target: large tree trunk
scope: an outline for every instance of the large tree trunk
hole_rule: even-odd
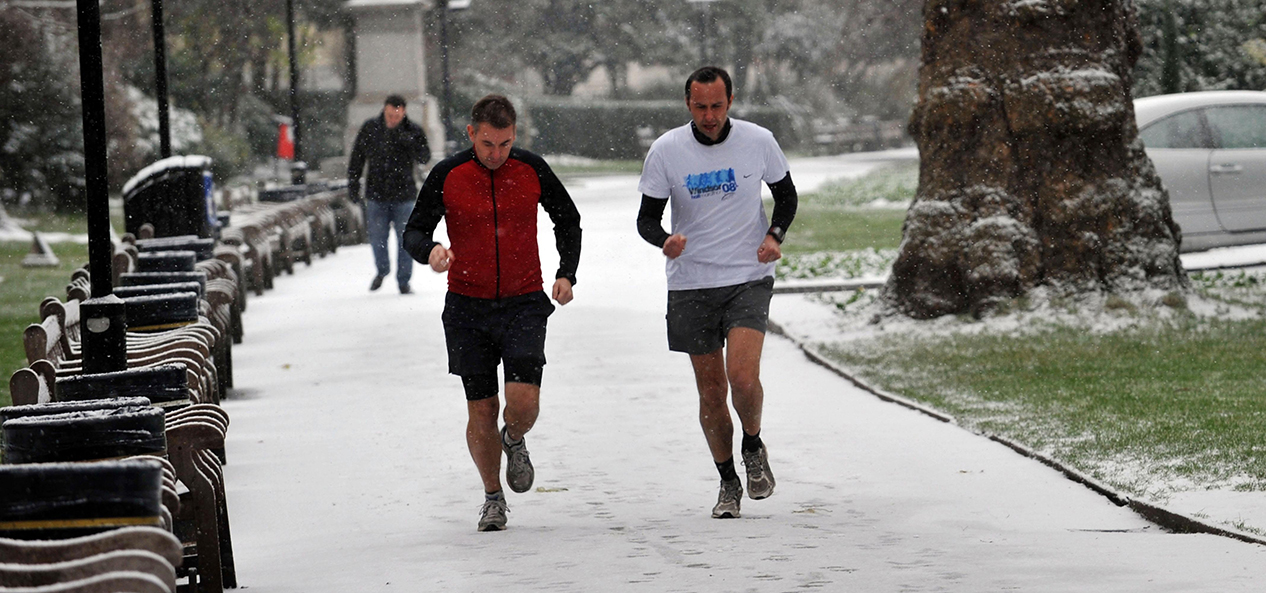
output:
[[[903,241],[884,295],[886,303],[917,319],[982,310],[1043,284],[1064,291],[1122,291],[1148,287],[1175,290],[1188,285],[1177,255],[1181,232],[1172,219],[1168,196],[1138,140],[1131,97],[1131,70],[1139,54],[1140,44],[1133,0],[927,0],[918,100],[909,125],[921,155],[919,188],[903,228]]]

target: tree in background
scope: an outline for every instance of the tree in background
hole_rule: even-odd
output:
[[[584,0],[480,0],[451,23],[454,64],[462,79],[475,80],[478,87],[497,79],[519,83],[524,69],[532,70],[542,78],[544,94],[567,97],[600,66],[605,66],[616,95],[627,90],[627,63],[634,62],[649,64],[678,64],[699,54],[690,45],[687,3],[681,0],[644,0],[637,2],[592,2]]]
[[[465,88],[521,90],[526,70],[540,75],[545,95],[567,96],[596,69],[604,66],[614,98],[636,98],[628,89],[628,65],[667,66],[682,77],[702,64],[705,43],[715,63],[731,68],[740,95],[747,105],[775,104],[808,115],[872,114],[887,118],[905,119],[913,102],[922,0],[891,0],[879,3],[862,0],[728,0],[705,6],[680,0],[650,0],[639,2],[593,2],[585,0],[479,0],[452,20],[454,78]],[[676,83],[639,94],[644,98],[675,99],[681,95]]]
[[[789,115],[799,138],[808,138],[865,116],[891,120],[906,120],[914,102],[921,0],[890,0],[882,3],[862,0],[729,0],[701,8],[693,4],[694,21],[711,14],[711,20],[706,26],[715,61],[732,69],[738,94],[746,106],[769,106]],[[695,48],[688,63],[698,66],[702,36],[694,29],[690,30]]]
[[[53,53],[38,19],[28,13],[0,7],[0,29],[6,33],[0,36],[0,202],[6,205],[25,203],[48,208],[68,209],[84,198],[82,123],[74,73],[64,56]]]
[[[1261,0],[1137,0],[1143,51],[1135,70],[1135,97],[1167,93],[1231,89],[1250,90],[1266,90],[1266,7]]]
[[[33,3],[29,5],[0,5],[4,51],[0,52],[0,62],[6,65],[0,79],[8,78],[0,90],[0,119],[10,135],[0,146],[0,159],[12,159],[0,188],[5,200],[15,199],[41,209],[51,209],[63,212],[83,211],[82,113],[79,97],[79,75],[75,4]],[[108,182],[118,188],[130,174],[144,164],[137,148],[136,122],[125,84],[119,74],[119,63],[136,48],[129,30],[136,26],[137,11],[121,2],[106,2],[102,6],[103,74],[105,92]]]
[[[1187,281],[1178,256],[1180,232],[1171,215],[1168,197],[1138,138],[1131,97],[1132,71],[1141,49],[1133,0],[1057,0],[1021,3],[929,0],[925,8],[918,104],[909,123],[921,154],[919,186],[903,227],[903,241],[882,297],[893,309],[917,318],[981,311],[1042,285],[1059,292],[1184,289]]]
[[[613,97],[624,98],[628,96],[628,64],[632,63],[676,65],[688,60],[687,55],[691,48],[689,26],[680,16],[686,2],[669,0],[641,2],[605,2],[595,4],[592,36],[600,65],[604,66],[611,84]]]
[[[713,36],[723,63],[733,63],[735,78],[748,84],[745,96],[763,103],[780,96],[782,103],[793,102],[812,112],[830,115],[863,113],[889,118],[906,118],[913,100],[917,63],[922,0],[891,0],[883,3],[860,0],[736,0],[717,4],[713,12],[718,30]]]
[[[285,88],[289,81],[284,0],[184,0],[165,3],[169,90],[173,104],[196,113],[204,134],[203,145],[192,148],[213,158],[217,179],[227,179],[270,157],[277,138],[273,114],[290,112]],[[300,0],[295,2],[298,57],[301,66],[314,60],[315,40],[320,30],[343,29],[342,0]],[[153,54],[148,42],[145,51],[132,55],[126,77],[132,85],[152,94],[154,85]],[[315,146],[319,138],[305,136],[305,146]],[[301,102],[306,104],[312,97],[303,97]],[[141,31],[149,35],[148,24]],[[304,124],[310,123],[305,112]]]

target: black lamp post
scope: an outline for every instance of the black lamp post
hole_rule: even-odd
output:
[[[160,144],[160,158],[167,158],[171,156],[171,142],[169,116],[169,105],[167,71],[164,25],[162,6],[162,0],[152,0],[152,14],[155,60],[156,96],[158,108],[158,117]]]
[[[123,301],[113,294],[112,258],[113,246],[111,239],[108,196],[104,85],[103,81],[100,12],[97,0],[77,0],[79,55],[82,98],[87,221],[89,242],[89,270],[92,288],[91,298],[81,305],[83,368],[85,374],[126,370],[126,321]]]
[[[302,128],[300,124],[298,95],[299,81],[299,74],[296,47],[295,24],[293,0],[286,0],[286,14],[288,33],[288,46],[290,79],[289,92],[289,98],[292,122],[291,128],[294,138],[294,162],[292,168],[292,183],[297,185],[305,183],[306,167],[303,163],[301,137]]]

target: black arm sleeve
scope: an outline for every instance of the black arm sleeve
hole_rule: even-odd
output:
[[[423,165],[430,161],[432,155],[429,146],[425,133],[419,128],[417,136],[415,149],[418,164]]]
[[[403,247],[419,263],[429,265],[429,254],[438,243],[434,241],[434,232],[445,213],[442,191],[449,168],[432,170],[424,182],[403,234]]]
[[[662,217],[669,199],[659,199],[643,194],[640,208],[637,218],[637,229],[640,236],[650,244],[662,249],[670,234],[663,229],[662,222]]]
[[[349,198],[352,202],[359,202],[361,195],[361,179],[366,160],[365,147],[367,140],[367,126],[362,126],[355,139],[349,160],[349,165],[347,174]]]
[[[783,179],[769,186],[774,199],[774,208],[771,217],[771,227],[780,227],[784,232],[789,229],[795,217],[798,205],[798,196],[789,171]]]
[[[554,231],[560,262],[555,278],[567,278],[573,286],[577,284],[576,273],[580,257],[582,230],[580,226],[581,216],[573,201],[561,182],[542,159],[537,167],[537,171],[541,186],[541,194],[540,203],[554,223]]]

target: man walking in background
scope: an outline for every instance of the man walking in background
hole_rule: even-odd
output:
[[[733,451],[734,428],[727,399],[728,390],[742,427],[741,450],[752,500],[771,496],[775,482],[761,434],[764,391],[758,374],[773,285],[774,262],[782,256],[780,246],[796,212],[797,197],[786,159],[771,132],[755,124],[727,117],[733,98],[732,80],[724,70],[710,66],[695,71],[686,81],[685,98],[693,120],[660,136],[648,151],[639,185],[643,198],[637,222],[639,235],[665,253],[668,288],[667,329],[670,350],[689,353],[700,398],[700,423],[721,479],[720,494],[711,515],[715,518],[739,518],[743,487],[735,469]],[[771,223],[767,222],[759,184],[763,181],[770,186],[775,204]],[[672,234],[663,230],[661,218],[668,202],[672,204]]]
[[[430,150],[423,130],[406,116],[406,100],[398,95],[387,96],[382,114],[365,121],[356,137],[349,161],[349,198],[354,203],[360,203],[362,172],[368,164],[364,194],[366,225],[377,271],[370,285],[370,291],[377,291],[390,271],[388,238],[393,226],[397,248],[397,262],[396,277],[400,293],[409,295],[413,260],[403,248],[402,235],[413,206],[417,190],[413,167],[430,161]]]
[[[473,146],[436,164],[425,181],[405,231],[404,246],[417,261],[429,264],[436,273],[448,272],[448,292],[442,317],[448,351],[449,372],[461,377],[468,406],[467,444],[484,486],[485,496],[478,524],[479,532],[505,529],[507,506],[500,479],[501,453],[507,454],[506,479],[514,492],[527,492],[535,479],[523,436],[535,425],[539,408],[547,319],[555,309],[544,292],[537,237],[538,205],[552,218],[560,262],[550,294],[559,305],[570,303],[581,249],[580,215],[565,188],[541,157],[513,146],[516,136],[516,113],[508,98],[491,94],[475,103],[467,130]],[[499,408],[497,367],[503,363],[505,386],[504,426],[498,432]],[[445,219],[451,246],[446,248],[432,239],[440,218]]]

